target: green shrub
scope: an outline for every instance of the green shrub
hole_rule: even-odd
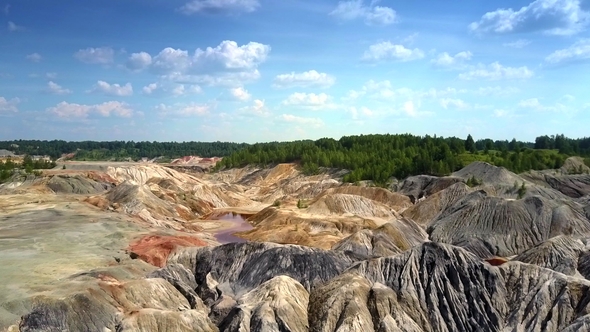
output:
[[[518,190],[518,199],[522,199],[526,193],[527,190],[524,182],[522,182],[522,184],[520,188]]]
[[[272,206],[276,207],[280,207],[281,206],[281,202],[279,200],[275,200],[275,201]]]

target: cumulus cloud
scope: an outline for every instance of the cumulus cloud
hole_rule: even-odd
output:
[[[116,84],[110,84],[104,81],[98,81],[90,92],[98,92],[106,94],[104,95],[123,96],[131,96],[133,93],[133,89],[131,83],[128,83],[123,86]]]
[[[20,26],[11,21],[9,21],[8,24],[8,31],[12,32],[23,31],[26,29],[22,26]]]
[[[104,65],[113,63],[114,59],[114,50],[109,47],[101,47],[99,48],[90,48],[78,50],[74,55],[75,58],[80,61],[89,64],[102,64]]]
[[[236,99],[242,101],[246,101],[250,99],[251,97],[250,93],[248,93],[248,91],[242,87],[231,88],[230,91],[231,95]]]
[[[38,63],[39,62],[42,60],[42,56],[40,54],[36,53],[33,53],[26,56],[26,59],[32,62]]]
[[[383,26],[392,24],[397,21],[397,16],[396,11],[389,7],[381,6],[375,6],[379,1],[372,0],[367,6],[364,2],[364,0],[353,0],[349,1],[340,1],[335,9],[329,14],[343,21],[347,21],[359,19],[363,19],[367,25],[376,25]]]
[[[530,78],[534,76],[534,72],[525,66],[519,67],[506,67],[502,65],[498,62],[494,62],[488,65],[479,65],[478,67],[466,72],[459,75],[459,78],[466,80],[483,79],[491,80],[512,79],[526,79]]]
[[[256,10],[260,5],[258,0],[194,0],[189,2],[188,2],[180,8],[180,11],[188,15],[200,12],[223,12],[227,11],[238,12],[252,12]]]
[[[140,71],[150,66],[152,62],[152,58],[151,55],[145,52],[140,52],[138,53],[134,53],[130,55],[127,61],[126,65],[128,69],[135,71]]]
[[[513,42],[505,43],[502,45],[506,47],[516,48],[518,49],[523,48],[531,44],[531,41],[529,40],[524,39],[520,39]]]
[[[47,108],[46,111],[48,113],[64,119],[73,118],[77,119],[86,118],[93,114],[100,115],[104,117],[108,117],[112,115],[119,117],[130,117],[133,115],[133,111],[127,104],[116,101],[111,101],[100,104],[93,105],[89,105],[70,103],[64,101],[53,107]]]
[[[72,92],[70,89],[64,88],[58,84],[57,84],[52,81],[50,81],[48,82],[47,91],[50,93],[58,95],[64,95],[71,94]]]
[[[555,35],[569,35],[578,33],[584,30],[589,21],[590,15],[589,11],[584,11],[581,6],[581,0],[537,0],[517,10],[511,8],[507,9],[499,9],[495,11],[485,13],[479,21],[471,23],[469,27],[471,31],[485,33],[516,33],[541,31],[548,34]]]
[[[437,66],[444,67],[450,67],[462,64],[466,61],[470,60],[472,57],[472,53],[469,51],[463,51],[451,56],[449,53],[445,52],[441,53],[434,59],[430,61]]]
[[[184,117],[197,116],[203,116],[209,114],[211,107],[210,105],[193,103],[188,104],[181,104],[171,105],[159,104],[156,108],[162,116],[180,116]]]
[[[468,108],[469,106],[466,102],[461,99],[446,98],[442,98],[441,100],[440,98],[440,105],[445,109],[458,109],[460,110]]]
[[[555,51],[545,58],[545,61],[552,64],[556,64],[566,62],[578,61],[582,60],[586,60],[590,59],[590,39],[583,39],[578,41],[568,48]]]
[[[367,107],[363,106],[359,108],[353,106],[347,109],[347,112],[351,114],[353,120],[359,120],[360,116],[364,117],[365,118],[374,117],[377,113],[377,111],[372,110]]]
[[[20,102],[20,98],[15,98],[8,100],[4,97],[0,97],[0,114],[5,113],[15,113],[19,111],[17,107],[17,106]]]
[[[164,78],[183,83],[193,82],[214,85],[231,85],[240,86],[243,82],[259,78],[258,66],[265,61],[271,49],[269,45],[253,42],[240,46],[234,41],[225,40],[217,46],[204,49],[197,49],[192,56],[188,51],[169,47],[164,49],[152,58],[150,67],[152,71],[160,75]]]
[[[285,122],[292,123],[314,127],[320,127],[324,126],[324,122],[321,119],[317,118],[301,117],[289,114],[282,114],[279,118]]]
[[[279,88],[300,87],[318,86],[323,87],[328,87],[332,86],[335,82],[335,78],[327,73],[321,73],[315,70],[312,70],[304,72],[298,73],[292,72],[290,73],[277,75],[274,80],[273,87]]]
[[[402,45],[396,44],[395,45],[388,41],[371,45],[367,51],[366,50],[362,57],[362,60],[370,62],[375,62],[389,60],[406,61],[410,61],[420,59],[425,56],[423,51],[417,48],[411,49],[406,48]]]
[[[238,114],[247,115],[253,115],[259,117],[267,117],[271,115],[271,113],[267,107],[266,108],[265,101],[263,100],[257,99],[253,101],[253,105],[241,108],[238,110]]]
[[[286,99],[282,103],[283,105],[290,106],[295,106],[307,108],[314,110],[331,109],[338,107],[330,101],[333,99],[328,95],[324,93],[317,94],[311,93],[293,93]]]
[[[191,84],[187,85],[183,84],[151,83],[142,88],[142,93],[145,95],[153,95],[161,97],[169,96],[173,96],[175,97],[194,94],[198,94],[202,93],[202,89],[200,86]]]

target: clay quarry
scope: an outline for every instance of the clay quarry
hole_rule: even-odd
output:
[[[571,175],[558,169],[517,174],[483,162],[476,162],[446,177],[419,175],[396,181],[387,188],[348,184],[341,181],[345,171],[324,168],[319,175],[305,176],[296,164],[281,164],[268,168],[249,167],[209,172],[182,158],[167,167],[153,163],[76,162],[35,175],[15,177],[0,187],[0,331],[236,331],[557,331],[590,331],[590,174]],[[566,164],[588,168],[577,158],[571,157]],[[466,185],[471,177],[480,180],[476,186]],[[527,188],[518,193],[515,183]]]

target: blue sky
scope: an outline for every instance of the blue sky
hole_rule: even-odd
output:
[[[590,119],[589,75],[590,71],[590,1],[560,0],[512,1],[436,1],[219,0],[68,0],[52,1],[24,0],[0,2],[0,139],[132,140],[165,141],[232,141],[249,142],[302,139],[373,133],[407,133],[482,138],[532,140],[538,135],[563,133],[571,137],[589,136]]]

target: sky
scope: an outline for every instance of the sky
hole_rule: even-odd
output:
[[[532,141],[538,136],[562,133],[571,138],[590,136],[590,0],[491,1],[487,0],[454,1],[316,0],[78,0],[42,1],[36,0],[0,1],[0,140],[23,139],[268,142],[364,134],[399,133],[501,139]]]

